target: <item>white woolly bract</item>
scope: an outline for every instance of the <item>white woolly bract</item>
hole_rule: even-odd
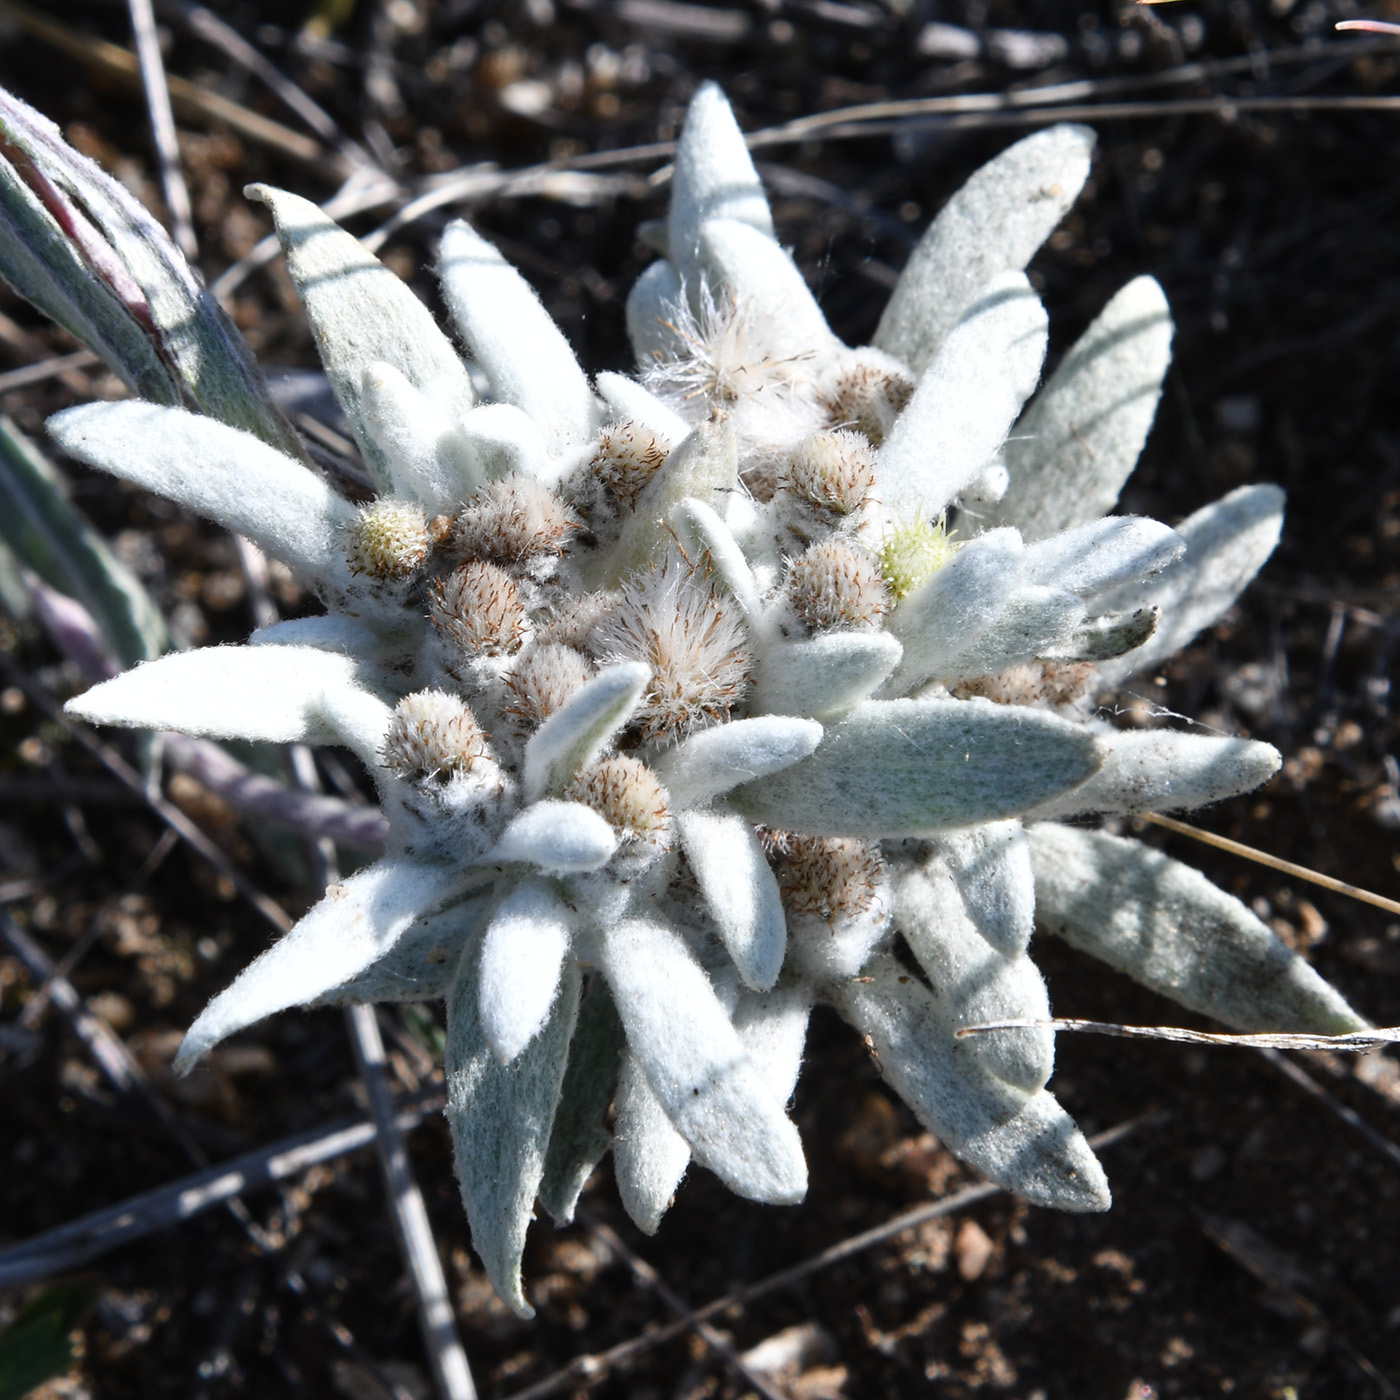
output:
[[[631,919],[602,929],[603,963],[632,1052],[668,1117],[699,1159],[741,1196],[773,1203],[793,1203],[806,1195],[807,1173],[798,1135],[780,1103],[749,1065],[735,1030],[704,973],[676,931],[656,921]]]
[[[187,1073],[197,1059],[228,1036],[276,1012],[315,1000],[368,968],[392,948],[414,921],[457,891],[465,881],[460,868],[401,859],[384,860],[329,888],[324,898],[278,942],[246,968],[198,1017],[185,1036],[175,1061],[176,1072]]]
[[[484,934],[479,972],[478,1001],[483,1033],[501,1064],[510,1064],[537,1034],[545,1022],[558,989],[561,968],[569,948],[573,920],[567,904],[543,881],[525,880],[508,892],[494,911]]]
[[[596,870],[606,863],[617,848],[618,836],[605,819],[590,808],[578,802],[546,799],[533,803],[511,819],[488,859],[503,863],[528,863],[547,873],[562,874]]]

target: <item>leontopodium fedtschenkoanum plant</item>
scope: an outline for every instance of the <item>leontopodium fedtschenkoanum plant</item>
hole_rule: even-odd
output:
[[[503,1298],[526,1314],[519,1259],[536,1199],[568,1221],[585,1179],[610,1146],[623,1203],[643,1230],[655,1230],[692,1158],[750,1199],[791,1204],[807,1189],[802,1145],[787,1113],[813,1005],[830,1003],[876,1053],[887,1081],[946,1145],[994,1181],[1043,1206],[1103,1210],[1109,1189],[1089,1145],[1049,1091],[1053,1034],[1039,1027],[957,1038],[960,1026],[1048,1016],[1046,988],[1026,949],[1035,920],[1143,983],[1233,1027],[1348,1032],[1363,1022],[1239,902],[1153,849],[1064,819],[1194,807],[1256,787],[1278,767],[1267,744],[1164,730],[1120,732],[1096,716],[1095,697],[1165,658],[1227,609],[1275,546],[1283,500],[1269,485],[1238,490],[1173,528],[1111,511],[1148,434],[1169,356],[1171,325],[1160,288],[1146,276],[1123,288],[1040,388],[1047,316],[1022,271],[1088,176],[1092,133],[1065,125],[1028,136],[975,175],[940,214],[911,258],[870,347],[850,349],[834,334],[775,232],[761,186],[724,96],[708,85],[694,99],[677,154],[664,256],[644,273],[627,307],[640,372],[587,377],[526,282],[465,222],[449,226],[440,253],[441,288],[476,375],[406,287],[308,201],[262,186],[329,377],[375,482],[376,499],[360,505],[263,436],[164,403],[100,403],[59,414],[50,429],[66,452],[247,534],[317,590],[327,614],[268,627],[242,645],[164,656],[86,693],[70,709],[92,721],[246,739],[347,744],[371,772],[391,824],[388,854],[338,885],[212,1002],[187,1033],[178,1066],[267,1015],[298,1005],[446,997],[448,1110],[474,1243]]]

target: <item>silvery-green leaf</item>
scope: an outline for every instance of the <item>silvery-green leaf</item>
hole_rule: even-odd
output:
[[[107,649],[125,666],[156,656],[169,644],[163,619],[140,581],[122,564],[76,508],[68,501],[63,482],[53,467],[8,418],[0,416],[0,537],[16,558],[53,588],[73,596],[99,625]]]
[[[894,921],[926,973],[945,1020],[955,1028],[1008,1019],[1048,1020],[1049,1002],[1043,978],[1024,950],[1007,957],[992,946],[972,919],[945,860],[935,855],[920,867],[900,873],[893,882]],[[1044,1087],[1054,1067],[1054,1032],[1042,1027],[1027,1027],[969,1038],[967,1044],[974,1057],[997,1078],[1030,1094]]]
[[[553,485],[557,472],[541,429],[525,411],[511,404],[483,404],[470,410],[460,421],[458,433],[473,476],[486,481],[514,472]]]
[[[697,1160],[721,1177],[736,1194],[768,1203],[795,1203],[806,1194],[806,1168],[797,1132],[770,1089],[754,1073],[725,1010],[684,940],[672,927],[654,920],[633,918],[600,929],[602,960],[632,1052],[671,1122],[689,1144]]]
[[[1080,726],[1044,712],[983,701],[899,700],[865,702],[828,729],[815,754],[769,778],[733,789],[731,803],[755,821],[795,833],[868,838],[917,836],[1009,817],[1085,781],[1103,762],[1093,735]]]
[[[616,587],[628,574],[642,568],[672,542],[663,525],[674,509],[689,497],[704,504],[738,488],[738,451],[735,430],[728,416],[717,416],[698,425],[668,456],[639,495],[615,545],[596,561],[592,583]]]
[[[0,93],[0,140],[8,149],[0,165],[0,264],[16,289],[97,353],[142,398],[173,406],[184,402],[229,425],[246,430],[294,458],[305,456],[295,433],[271,399],[263,378],[242,338],[159,224],[129,191],[65,142],[57,127],[8,93]]]
[[[1091,601],[1108,590],[1155,575],[1181,558],[1186,548],[1185,541],[1170,527],[1149,518],[1127,516],[1098,519],[1030,544],[1025,552],[1029,579],[1037,584],[1059,587]]]
[[[758,653],[758,675],[751,708],[763,712],[825,716],[848,708],[870,696],[898,665],[904,651],[898,639],[887,631],[826,633],[798,641],[772,640]]]
[[[1129,612],[1116,612],[1089,619],[1065,640],[1042,651],[1039,658],[1044,660],[1101,662],[1119,657],[1143,645],[1154,635],[1161,617],[1160,607],[1144,606]]]
[[[735,813],[681,812],[675,818],[680,842],[710,912],[745,984],[762,991],[772,987],[782,966],[786,942],[786,919],[776,879],[750,823]]]
[[[524,760],[524,789],[527,800],[563,792],[580,772],[589,766],[630,717],[652,675],[645,663],[633,662],[611,665],[592,678],[541,724],[526,745]]]
[[[502,256],[497,249],[459,219],[449,225],[441,241],[439,267],[445,301],[472,354],[488,376],[496,400],[521,408],[538,426],[552,455],[584,444],[592,433],[596,414],[591,390],[568,342],[525,279]]]
[[[453,346],[409,287],[354,238],[308,200],[267,185],[250,185],[244,193],[268,206],[284,251],[287,269],[303,302],[330,385],[377,481],[387,490],[393,482],[386,458],[367,421],[362,397],[365,370],[376,360],[399,369],[417,389],[435,384],[441,402],[449,389],[454,417],[464,413],[476,401],[470,379]]]
[[[714,726],[691,735],[656,760],[654,767],[677,809],[701,806],[741,783],[764,778],[794,764],[812,753],[822,740],[822,726],[814,720],[791,716],[770,715]]]
[[[663,259],[650,264],[635,282],[627,298],[626,317],[628,336],[639,366],[644,370],[657,361],[674,358],[683,352],[684,343],[674,323],[686,299],[685,289],[675,268],[669,261]]]
[[[382,1002],[411,1003],[444,998],[451,986],[462,951],[469,940],[478,940],[493,906],[490,895],[479,895],[452,904],[438,912],[419,916],[388,951],[363,971],[318,996],[311,1005],[339,1005]]]
[[[1265,1030],[1344,1034],[1367,1025],[1303,959],[1289,949],[1242,902],[1219,889],[1197,871],[1133,840],[1047,823],[1029,828],[1037,893],[1037,917],[1050,931],[1151,989],[1244,1033]]]
[[[1069,352],[1014,428],[1004,452],[1011,483],[992,519],[1019,526],[1028,540],[1036,540],[1102,516],[1114,507],[1124,482],[1134,469],[1152,424],[1169,362],[1173,327],[1163,292],[1153,277],[1139,277],[1122,289]]]
[[[597,870],[610,859],[617,847],[617,835],[607,821],[591,808],[580,803],[546,799],[532,803],[510,820],[487,860],[498,863],[528,863],[547,873],[560,874]]]
[[[1284,493],[1273,484],[1242,487],[1192,515],[1176,529],[1187,545],[1186,556],[1145,587],[1130,586],[1097,600],[1105,610],[1155,604],[1162,609],[1162,622],[1152,639],[1135,652],[1099,666],[1098,673],[1104,684],[1114,685],[1135,672],[1150,667],[1184,647],[1199,631],[1217,621],[1240,595],[1275,549],[1282,526]]]
[[[734,1027],[757,1074],[785,1104],[791,1096],[799,1075],[813,1000],[812,991],[795,978],[785,978],[769,991],[744,990],[740,994],[733,1018]]]
[[[595,974],[585,986],[549,1145],[538,1197],[558,1226],[572,1223],[577,1202],[588,1179],[613,1140],[605,1121],[617,1088],[626,1039],[605,980]]]
[[[624,1058],[618,1084],[613,1154],[619,1195],[630,1218],[647,1235],[655,1234],[682,1180],[691,1158],[690,1146],[672,1124],[635,1057],[628,1053]]]
[[[1029,842],[1020,820],[988,823],[939,837],[936,847],[957,886],[968,915],[989,944],[1008,958],[1023,954],[1033,931],[1035,901]]]
[[[698,259],[702,227],[714,219],[736,220],[773,239],[774,233],[771,213],[760,181],[730,107],[721,89],[714,82],[705,82],[691,100],[676,152],[668,226],[668,254],[684,279],[694,287],[699,283]]]
[[[982,516],[988,507],[993,506],[1002,500],[1009,485],[1009,474],[1004,462],[997,460],[982,470],[972,482],[959,493],[958,501],[970,508],[975,515]]]
[[[526,878],[509,890],[495,908],[484,932],[479,970],[478,1001],[482,1032],[495,1055],[504,1064],[512,1063],[543,1027],[560,985],[561,970],[570,947],[573,924],[571,911],[547,881]]]
[[[910,522],[934,517],[978,477],[1001,448],[1019,410],[1037,382],[1045,352],[1048,323],[1044,309],[1023,273],[1004,273],[991,282],[951,328],[939,352],[924,371],[913,396],[878,453],[875,494],[890,513]]]
[[[463,872],[450,866],[428,864],[401,857],[382,860],[333,886],[291,930],[239,974],[232,984],[211,1001],[187,1032],[174,1062],[177,1073],[186,1074],[202,1055],[229,1036],[277,1012],[318,1000],[342,987],[378,962],[416,921],[456,893],[463,884]]]
[[[429,514],[451,513],[487,481],[480,464],[481,453],[463,435],[460,424],[394,366],[383,361],[373,361],[364,368],[360,405],[365,428],[381,449],[389,474],[391,494],[423,503]]]
[[[329,717],[328,702],[338,694],[353,693],[380,717],[376,747],[388,725],[390,708],[360,685],[356,659],[307,647],[271,646],[245,647],[225,646],[169,654],[100,684],[68,703],[68,711],[92,723],[154,729],[171,729],[198,736],[288,742],[336,743],[345,741]]]
[[[829,327],[817,301],[790,255],[771,237],[760,232],[751,225],[728,219],[707,220],[700,232],[700,267],[711,291],[733,298],[736,305],[749,310],[754,323],[771,342],[771,354],[814,358],[814,368],[844,348]],[[697,283],[689,286],[694,299]]]
[[[692,551],[707,563],[720,587],[731,596],[744,612],[746,622],[753,628],[759,625],[762,611],[758,587],[751,568],[732,532],[712,507],[700,500],[685,498],[672,510],[670,520],[683,546]]]
[[[362,661],[377,661],[402,654],[403,646],[380,628],[344,613],[333,613],[280,621],[254,631],[247,640],[250,646],[270,645],[308,647],[349,656]]]
[[[1047,1090],[1031,1095],[997,1078],[984,1068],[966,1040],[958,1041],[944,1009],[923,984],[889,956],[878,956],[865,968],[867,980],[842,982],[831,989],[837,1009],[861,1033],[869,1036],[884,1076],[938,1140],[994,1182],[1036,1204],[1069,1211],[1102,1211],[1110,1206],[1110,1194],[1104,1173],[1080,1131]]]
[[[1069,208],[1088,176],[1095,135],[1087,126],[1059,125],[1025,138],[981,168],[941,210],[909,260],[882,317],[873,343],[923,373],[969,304],[998,273],[1023,269]]]
[[[521,1257],[545,1163],[579,1005],[580,975],[575,964],[567,963],[560,992],[546,1027],[511,1065],[503,1066],[487,1045],[478,1017],[478,947],[468,944],[447,1002],[447,1042],[444,1060],[447,1083],[447,1115],[453,1139],[456,1170],[471,1229],[473,1245],[499,1295],[520,1317],[534,1316],[522,1292]]]
[[[304,577],[325,585],[344,587],[349,575],[342,535],[356,512],[309,469],[247,433],[179,409],[130,402],[86,404],[51,417],[47,428],[62,449],[75,459],[171,499],[250,539]]]
[[[595,388],[614,418],[637,422],[657,435],[668,448],[679,443],[690,431],[689,426],[679,414],[634,379],[614,372],[601,372],[595,378]]]
[[[1061,589],[1031,586],[1017,588],[1006,596],[991,625],[965,649],[941,660],[934,675],[943,680],[998,674],[1010,667],[1068,645],[1086,621],[1086,606],[1080,598]]]
[[[1027,815],[1032,820],[1059,819],[1090,813],[1121,815],[1151,811],[1188,810],[1253,790],[1275,775],[1282,760],[1277,750],[1265,743],[1237,738],[1208,736],[1164,730],[1124,731],[1095,726],[1103,758],[1102,768],[1079,789],[1057,795],[1032,809]]]
[[[1025,575],[1025,549],[1017,531],[1002,527],[971,540],[897,605],[889,618],[889,630],[903,645],[903,656],[884,693],[905,693],[929,677],[947,674],[949,662],[970,649],[994,623],[1011,591],[1019,586]]]

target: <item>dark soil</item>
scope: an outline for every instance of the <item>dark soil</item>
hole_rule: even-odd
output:
[[[1175,364],[1152,440],[1122,505],[1172,522],[1241,483],[1277,480],[1291,498],[1283,546],[1233,616],[1120,704],[1161,707],[1278,745],[1287,766],[1265,791],[1200,815],[1202,825],[1367,888],[1400,894],[1392,669],[1400,627],[1400,137],[1395,111],[1180,113],[1181,97],[1365,95],[1394,91],[1399,49],[1330,32],[1349,0],[1212,0],[1154,8],[1041,4],[761,0],[724,9],[652,0],[361,4],[309,53],[283,7],[238,0],[217,10],[414,187],[432,173],[489,160],[506,169],[671,138],[699,80],[721,80],[747,130],[867,100],[994,91],[1073,79],[1115,80],[1113,99],[1159,105],[1102,121],[1092,186],[1033,266],[1061,350],[1130,276],[1149,271],[1163,282],[1178,323]],[[1379,1400],[1400,1386],[1400,1164],[1257,1053],[1063,1035],[1053,1088],[1088,1132],[1141,1120],[1103,1155],[1117,1199],[1106,1216],[1062,1217],[995,1196],[720,1317],[716,1325],[740,1352],[799,1324],[809,1329],[777,1383],[793,1396]],[[2,626],[0,881],[9,909],[146,1066],[186,1136],[214,1161],[359,1111],[361,1095],[339,1013],[286,1014],[250,1033],[209,1072],[177,1085],[167,1067],[180,1030],[270,936],[250,907],[122,790],[15,686],[22,675],[66,696],[80,684],[32,624]],[[272,1255],[219,1210],[93,1263],[78,1362],[42,1394],[129,1397],[380,1395],[383,1376],[425,1395],[428,1374],[373,1155],[367,1148],[247,1200]],[[654,1239],[641,1238],[622,1215],[606,1163],[584,1198],[691,1305],[705,1302],[966,1183],[968,1175],[914,1123],[845,1028],[818,1017],[795,1109],[813,1172],[807,1204],[783,1210],[750,1206],[697,1170]],[[0,957],[0,1081],[4,1094],[0,1238],[15,1242],[193,1170],[169,1126],[111,1089],[16,958]],[[778,223],[845,340],[865,341],[913,241],[952,190],[1023,127],[896,121],[876,135],[765,148]],[[522,1324],[496,1302],[470,1252],[444,1124],[432,1115],[410,1137],[480,1393],[504,1397],[672,1317],[587,1228],[536,1227],[526,1262],[538,1319]],[[627,367],[622,301],[648,255],[635,226],[664,212],[665,191],[638,181],[585,205],[538,197],[491,198],[465,211],[528,275],[591,369]],[[1247,900],[1379,1025],[1400,1024],[1400,924],[1389,914],[1150,828],[1143,833]],[[231,545],[175,509],[72,469],[74,498],[143,575],[187,642],[238,640],[251,623]],[[0,7],[0,77],[160,210],[144,110],[132,90],[19,27]],[[333,174],[187,114],[179,124],[207,277],[248,251],[268,225],[237,192],[255,178],[328,198]],[[641,1397],[736,1397],[749,1387],[692,1333],[559,1393]],[[1058,1013],[1141,1024],[1191,1024],[1180,1011],[1043,937],[1037,949]],[[232,310],[269,367],[316,363],[289,284],[276,266],[242,283]],[[1387,1140],[1400,1140],[1400,1073],[1392,1059],[1298,1058],[1317,1085]],[[307,892],[220,804],[187,784],[173,793],[257,883],[297,911]],[[296,120],[187,27],[171,4],[169,70],[295,127]],[[120,389],[99,371],[0,395],[0,408],[33,435],[57,407]],[[12,296],[1,294],[0,372],[74,348]],[[436,214],[391,237],[383,256],[431,301]],[[425,1023],[384,1012],[399,1089],[430,1086]],[[69,34],[130,44],[123,6],[65,5]],[[985,38],[974,57],[920,55],[916,39],[934,19]],[[1033,30],[1053,49],[1039,68],[1008,67],[996,33]],[[1151,76],[1184,61],[1228,63],[1188,84],[1152,86]],[[0,1300],[0,1326],[33,1294]]]

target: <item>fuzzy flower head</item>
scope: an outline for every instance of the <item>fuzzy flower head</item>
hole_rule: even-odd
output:
[[[639,374],[587,377],[525,280],[464,222],[448,227],[439,259],[444,297],[477,375],[401,282],[307,201],[259,186],[378,498],[356,508],[304,463],[234,426],[135,401],[69,410],[51,425],[65,450],[245,533],[316,588],[327,614],[266,628],[245,645],[170,655],[93,689],[72,707],[87,719],[226,737],[348,745],[372,773],[391,827],[384,857],[345,881],[207,1007],[181,1047],[181,1067],[256,1020],[300,1003],[446,998],[448,1111],[472,1238],[503,1298],[527,1314],[519,1261],[536,1200],[567,1222],[587,1176],[610,1147],[623,1203],[642,1228],[654,1231],[692,1158],[747,1198],[793,1203],[807,1190],[802,1144],[787,1111],[812,1007],[829,1003],[877,1053],[887,1082],[943,1142],[993,1180],[1043,1206],[1103,1210],[1109,1190],[1093,1151],[1048,1089],[1054,1040],[1040,1028],[958,1039],[966,1024],[1048,1014],[1047,990],[1027,951],[1034,921],[1193,1009],[1242,1028],[1355,1030],[1356,1014],[1240,903],[1154,850],[1066,820],[1195,806],[1256,787],[1278,767],[1267,745],[1160,730],[1119,732],[1096,717],[1095,698],[1175,651],[1228,607],[1274,548],[1282,494],[1268,486],[1238,490],[1172,528],[1111,513],[1148,433],[1170,354],[1171,324],[1158,284],[1144,276],[1123,288],[1042,384],[1047,315],[1022,271],[1088,177],[1092,133],[1062,125],[1020,140],[955,194],[910,258],[869,348],[844,345],[775,234],[761,185],[723,95],[708,85],[696,95],[677,152],[665,256],[643,273],[626,308]]]

